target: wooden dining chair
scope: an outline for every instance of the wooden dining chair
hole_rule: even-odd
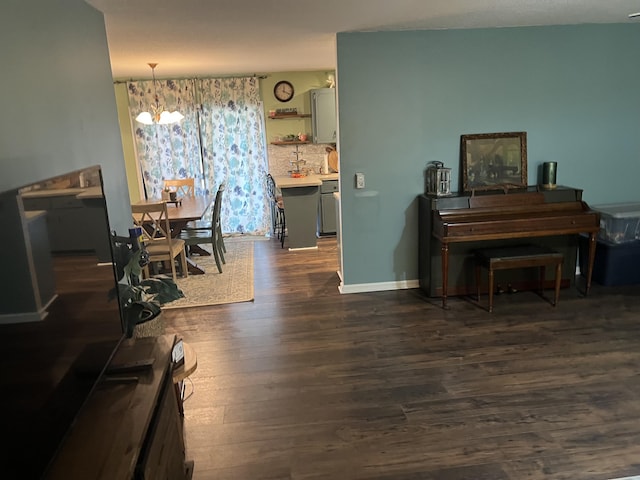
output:
[[[187,178],[183,179],[165,179],[163,185],[165,189],[176,192],[178,197],[191,197],[195,196],[195,182],[194,178]]]
[[[195,197],[195,182],[194,178],[185,178],[183,179],[165,179],[163,182],[163,187],[166,191],[167,188],[171,192],[176,192],[176,198],[180,199],[186,197]],[[198,225],[198,222],[194,221],[186,224],[191,227],[194,227]]]
[[[131,206],[134,224],[141,227],[143,231],[143,240],[149,254],[150,262],[163,261],[169,261],[171,267],[172,277],[175,282],[177,278],[175,262],[176,258],[179,258],[181,273],[182,277],[186,277],[188,273],[185,249],[185,242],[180,239],[171,237],[170,223],[168,217],[167,206],[167,202],[155,202],[157,203],[136,204]],[[144,277],[149,277],[148,265],[144,270]]]
[[[218,188],[211,213],[211,221],[208,225],[200,227],[189,227],[182,230],[179,235],[179,238],[184,241],[187,246],[206,244],[211,244],[214,256],[219,273],[222,273],[222,264],[226,263],[224,256],[226,252],[221,227],[221,207],[222,197],[226,186],[223,182]]]

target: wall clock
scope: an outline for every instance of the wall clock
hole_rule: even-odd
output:
[[[289,81],[283,80],[277,82],[274,87],[274,95],[276,99],[282,102],[288,102],[293,98],[294,94],[294,87]]]

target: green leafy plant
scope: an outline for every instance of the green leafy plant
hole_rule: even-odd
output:
[[[119,280],[117,286],[112,289],[109,295],[111,299],[119,298],[122,314],[123,330],[128,338],[132,337],[136,326],[154,319],[160,314],[162,305],[185,296],[171,277],[160,275],[145,279],[141,279],[143,267],[149,263],[148,255],[143,247],[134,251],[129,244],[125,242],[114,243],[114,251],[116,270]]]

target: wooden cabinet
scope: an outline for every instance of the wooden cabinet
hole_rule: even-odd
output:
[[[161,479],[171,480],[185,478],[186,469],[185,462],[185,451],[181,421],[178,404],[181,399],[176,399],[175,390],[170,382],[166,381],[159,402],[155,420],[153,421],[147,437],[146,447],[141,456],[141,461],[137,468],[138,479],[146,479],[150,480]]]
[[[172,335],[125,340],[110,363],[111,367],[88,399],[69,434],[62,445],[46,477],[52,480],[95,479],[178,480],[191,478],[192,467],[185,459],[185,447],[178,399],[172,377],[171,352],[174,340]]]
[[[322,88],[320,89],[314,89],[310,91],[310,95],[312,116],[312,135],[313,143],[319,144],[332,143],[337,143],[337,115],[335,89],[331,88]]]

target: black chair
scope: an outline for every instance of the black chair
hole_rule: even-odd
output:
[[[277,194],[275,182],[271,174],[267,174],[267,191],[271,207],[272,233],[276,234],[281,243],[281,248],[284,248],[284,240],[286,229],[286,222],[284,204],[282,197],[282,195]]]
[[[212,213],[211,222],[209,225],[201,227],[193,227],[185,228],[177,237],[184,241],[186,248],[194,245],[211,244],[214,256],[219,273],[222,273],[222,264],[226,263],[224,256],[226,252],[221,227],[220,216],[222,196],[225,189],[225,185],[223,182],[219,187],[215,197]]]

